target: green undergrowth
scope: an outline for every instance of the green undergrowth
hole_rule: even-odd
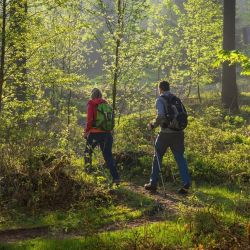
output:
[[[104,168],[104,160],[98,148],[93,156],[93,161],[95,172],[90,175],[84,174],[84,166],[82,156],[83,144],[79,153],[70,151],[70,158],[67,152],[49,152],[42,148],[33,148],[32,152],[23,154],[20,146],[18,154],[14,155],[16,144],[10,152],[7,145],[1,148],[3,155],[1,159],[3,176],[0,181],[1,193],[0,229],[42,226],[49,226],[53,239],[40,239],[16,243],[9,245],[2,245],[0,249],[191,249],[246,249],[247,234],[245,226],[249,223],[250,213],[249,193],[250,187],[250,136],[250,113],[248,101],[248,95],[243,95],[244,102],[241,107],[241,113],[235,115],[229,114],[216,104],[202,104],[188,105],[189,115],[189,125],[185,131],[186,155],[192,180],[192,188],[188,197],[168,197],[175,202],[178,213],[172,216],[167,208],[160,214],[161,223],[149,223],[129,229],[122,229],[123,226],[138,219],[159,218],[159,202],[145,195],[132,190],[125,181],[139,185],[143,185],[149,178],[154,150],[153,146],[157,131],[153,132],[146,131],[146,125],[154,116],[154,110],[120,117],[119,123],[116,127],[114,146],[114,156],[123,181],[121,186],[109,192],[110,175],[108,170]],[[169,193],[175,193],[181,183],[178,169],[171,153],[169,151],[163,158],[163,177],[166,182],[166,187]],[[85,237],[62,240],[53,240],[62,233],[66,233],[86,235]],[[121,226],[120,231],[99,233],[116,224]]]
[[[213,211],[209,208],[199,208],[195,210],[186,209],[177,221],[168,221],[153,223],[148,223],[138,227],[110,232],[106,232],[85,237],[74,237],[70,239],[59,240],[51,239],[39,239],[21,242],[13,244],[2,245],[0,249],[4,249],[8,250],[15,249],[70,249],[88,249],[92,250],[97,249],[226,249],[246,249],[247,245],[246,230],[245,225],[236,222],[232,223],[224,221],[221,215],[215,211]]]
[[[154,201],[149,198],[126,189],[126,184],[124,186],[116,190],[114,196],[114,201],[122,203],[123,205],[110,206],[105,209],[93,210],[86,214],[72,211],[67,215],[58,213],[53,213],[43,218],[43,223],[57,224],[57,228],[64,228],[66,232],[74,227],[80,229],[81,234],[85,233],[86,237],[75,237],[66,240],[40,239],[15,243],[15,244],[2,245],[0,249],[183,249],[196,248],[201,246],[205,249],[228,249],[233,246],[237,249],[244,249],[247,243],[247,224],[250,216],[249,205],[249,194],[240,190],[236,187],[220,186],[212,186],[206,185],[193,187],[188,197],[179,200],[176,204],[179,209],[178,215],[170,218],[167,210],[162,218],[162,222],[158,223],[145,223],[134,228],[96,234],[96,231],[93,225],[99,228],[111,225],[116,222],[123,221],[124,225],[131,220],[138,218],[143,214],[148,215],[145,211],[152,211],[155,204]],[[83,219],[89,217],[89,225],[86,233],[86,224],[82,225]],[[56,238],[60,231],[52,231],[57,234],[51,238]],[[169,183],[167,190],[172,189]],[[90,219],[96,217],[94,221]]]
[[[90,234],[115,223],[127,222],[136,219],[146,216],[155,207],[155,201],[149,198],[129,190],[125,187],[121,186],[113,189],[111,195],[107,189],[106,200],[100,199],[97,197],[90,198],[80,202],[72,203],[70,208],[66,209],[62,208],[52,209],[48,211],[44,210],[34,211],[33,214],[17,207],[7,210],[6,208],[0,211],[0,230],[20,228],[27,228],[48,226],[51,231],[60,232],[68,232],[77,231],[86,234]],[[103,186],[103,188],[108,188],[107,186]]]
[[[143,213],[139,210],[133,209],[124,205],[111,205],[108,207],[96,207],[90,203],[80,208],[74,208],[64,211],[63,210],[43,212],[43,214],[39,215],[30,215],[26,213],[20,213],[19,211],[15,211],[15,217],[7,218],[3,215],[1,215],[1,230],[9,229],[22,228],[26,228],[41,227],[48,226],[50,230],[55,232],[60,231],[64,232],[81,231],[82,233],[89,234],[92,232],[96,232],[97,230],[114,223],[119,222],[132,220],[141,217]],[[8,216],[11,216],[11,213],[8,213]]]
[[[232,186],[218,186],[212,187],[208,186],[202,186],[198,188],[194,195],[191,199],[193,205],[194,203],[197,207],[200,203],[204,207],[206,207],[220,214],[224,221],[228,223],[235,223],[247,224],[249,220],[250,216],[250,196],[248,191],[244,191]]]
[[[145,226],[132,229],[123,230],[114,232],[104,233],[90,237],[70,239],[66,240],[35,240],[19,243],[14,245],[4,246],[0,249],[45,249],[51,249],[51,250],[60,248],[61,249],[87,249],[91,250],[98,249],[136,249],[140,247],[140,249],[156,249],[155,246],[164,246],[164,245],[172,247],[181,246],[189,246],[190,239],[189,235],[185,235],[185,230],[182,223],[167,222],[165,223],[159,223],[149,224]]]
[[[249,187],[250,183],[250,138],[250,125],[249,121],[250,113],[246,112],[247,108],[243,105],[241,114],[234,115],[230,115],[218,105],[213,105],[207,106],[201,105],[198,107],[188,106],[189,114],[189,124],[185,132],[185,137],[186,155],[189,165],[190,173],[196,182],[207,182],[212,184],[229,183],[233,183],[242,188]],[[142,176],[149,176],[151,170],[152,158],[154,151],[154,139],[156,138],[158,130],[154,133],[146,130],[146,124],[150,121],[151,113],[146,113],[129,115],[120,119],[120,124],[116,132],[117,143],[115,149],[118,165],[121,170],[125,172],[127,177]],[[179,180],[179,173],[172,155],[169,151],[164,157],[163,162],[163,172],[167,172],[170,168],[172,174],[175,179]]]

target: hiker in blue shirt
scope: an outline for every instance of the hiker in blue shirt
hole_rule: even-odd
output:
[[[166,80],[159,83],[158,89],[159,91],[159,96],[156,101],[157,116],[154,122],[147,125],[148,129],[151,130],[159,126],[161,127],[160,133],[159,133],[155,142],[155,150],[154,157],[152,165],[152,170],[150,178],[150,182],[144,186],[145,189],[151,191],[156,191],[160,172],[162,167],[162,162],[163,156],[168,148],[170,148],[173,154],[179,168],[180,173],[183,184],[182,188],[180,188],[178,192],[181,194],[187,194],[190,186],[191,181],[189,176],[187,162],[184,156],[184,133],[182,127],[175,124],[173,125],[174,121],[168,122],[166,117],[168,117],[169,106],[169,100],[179,100],[179,106],[182,106],[183,112],[186,112],[185,108],[182,104],[180,100],[171,93],[169,84]],[[183,128],[187,125],[187,119],[185,120]],[[174,104],[171,106],[175,108]]]

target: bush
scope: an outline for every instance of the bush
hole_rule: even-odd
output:
[[[189,167],[193,180],[200,182],[221,183],[222,181],[227,183],[231,182],[242,185],[248,185],[250,178],[250,157],[248,152],[250,151],[249,128],[245,126],[246,120],[240,116],[225,116],[223,110],[217,106],[206,107],[204,112],[196,111],[189,112],[197,116],[189,116],[189,125],[185,131],[186,139],[186,153]],[[117,162],[125,168],[129,169],[135,175],[139,175],[143,173],[147,175],[152,161],[153,151],[153,142],[156,138],[156,134],[151,133],[145,129],[151,113],[149,113],[127,115],[121,118],[120,123],[116,129],[116,149]],[[167,157],[167,165],[173,164],[172,158]]]
[[[199,245],[204,247],[204,249],[224,249],[222,250],[231,249],[245,249],[248,244],[247,240],[244,236],[244,232],[245,230],[244,225],[238,222],[231,224],[225,222],[220,214],[210,207],[198,208],[189,208],[185,207],[183,210],[183,215],[182,219],[186,225],[186,229],[192,236],[192,240],[194,245],[199,246]]]
[[[2,175],[0,183],[1,196],[8,203],[18,207],[26,207],[34,209],[47,208],[66,208],[79,201],[91,199],[94,198],[107,200],[104,191],[100,191],[94,182],[86,176],[79,175],[77,168],[78,167],[73,165],[71,159],[59,151],[55,154],[51,153],[49,154],[40,152],[39,154],[31,155],[22,161],[16,159],[11,155],[4,155],[4,161],[5,165],[1,165],[0,171]]]

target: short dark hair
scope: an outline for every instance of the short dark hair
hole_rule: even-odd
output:
[[[170,90],[170,86],[169,82],[165,81],[161,81],[158,86],[158,87],[164,91],[169,91]]]
[[[100,90],[101,89],[95,88],[91,91],[91,99],[102,98],[102,94]]]

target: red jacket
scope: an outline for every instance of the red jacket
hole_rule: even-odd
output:
[[[92,133],[96,133],[103,132],[103,130],[95,128],[92,127],[93,121],[95,121],[97,113],[97,105],[102,103],[106,103],[106,100],[105,100],[101,98],[97,98],[89,101],[87,105],[87,117],[86,122],[85,133],[87,136],[90,132]]]

